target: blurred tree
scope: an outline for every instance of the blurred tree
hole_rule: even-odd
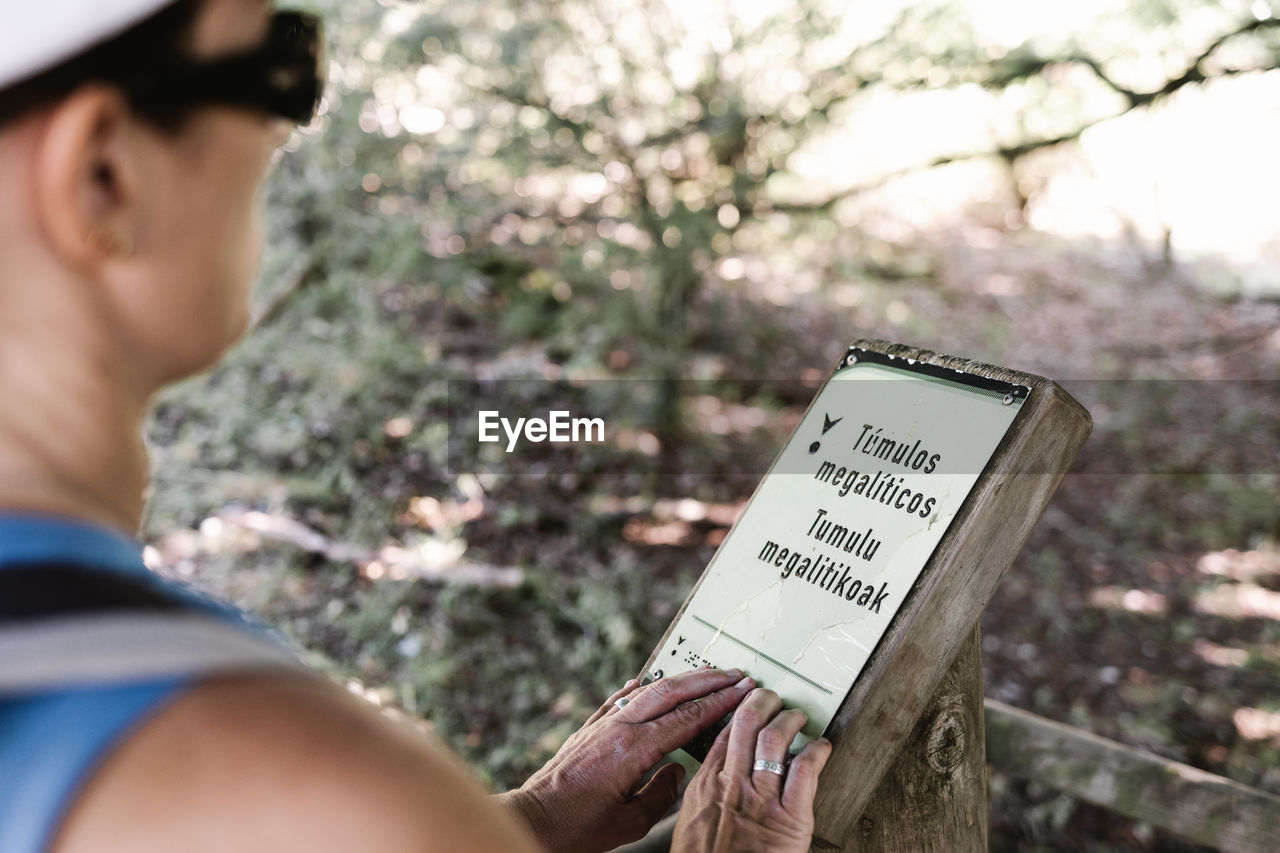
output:
[[[841,3],[805,0],[774,4],[762,13],[756,4],[496,0],[481,4],[358,0],[338,5],[331,97],[324,120],[326,139],[285,167],[302,179],[288,188],[297,234],[314,247],[328,232],[342,261],[427,278],[480,311],[495,313],[503,336],[539,339],[561,362],[596,372],[622,369],[666,381],[644,420],[668,440],[680,430],[677,379],[690,377],[694,341],[704,353],[722,341],[707,282],[750,278],[747,260],[799,232],[835,234],[829,214],[841,201],[909,170],[989,156],[1007,163],[1015,196],[1025,205],[1033,189],[1017,172],[1027,154],[1078,139],[1087,128],[1208,79],[1274,68],[1280,56],[1276,17],[1267,5],[1173,0],[1140,0],[1106,13],[1087,33],[1048,33],[1010,49],[977,33],[963,4],[919,5],[853,13]],[[887,92],[975,90],[988,92],[991,138],[978,149],[951,151],[850,186],[798,193],[787,161],[804,142],[856,117],[862,101]],[[756,359],[744,369],[766,374],[768,353],[722,344],[723,355]]]
[[[219,557],[292,633],[340,661],[343,675],[385,685],[508,784],[545,759],[547,708],[565,735],[599,691],[627,676],[684,593],[688,568],[706,561],[712,532],[679,548],[632,537],[619,528],[636,512],[617,497],[646,496],[636,452],[610,444],[503,481],[451,450],[450,411],[463,384],[436,379],[539,375],[548,360],[579,374],[695,378],[795,375],[816,350],[777,330],[847,306],[833,299],[810,311],[782,312],[771,327],[730,296],[789,288],[795,281],[851,280],[878,294],[918,275],[849,214],[849,200],[905,171],[976,157],[1007,163],[1019,196],[1034,201],[1037,151],[1075,141],[1085,129],[1135,109],[1147,110],[1206,80],[1274,69],[1278,52],[1275,6],[1251,0],[1142,0],[1106,5],[1084,25],[1009,36],[975,19],[974,5],[910,6],[891,0],[852,11],[836,1],[718,4],[714,0],[466,3],[320,0],[331,30],[332,81],[320,120],[294,137],[270,187],[270,242],[255,334],[217,371],[168,395],[152,433],[161,470],[149,525],[159,534],[198,524],[233,501],[304,523],[333,542],[412,547],[468,545],[468,558],[529,568],[521,591],[461,590],[373,577],[304,553],[256,552],[284,580],[272,585],[236,550]],[[1274,477],[1264,471],[1246,488],[1223,476],[1184,504],[1168,486],[1125,486],[1119,503],[1082,491],[1071,518],[1110,518],[1126,551],[1142,536],[1231,547],[1274,522]],[[750,488],[738,475],[769,452],[758,442],[689,442],[679,449],[695,462],[657,494],[732,504]],[[1079,550],[1051,551],[1036,579],[1104,577],[1097,536],[1083,525]],[[467,505],[483,478],[487,511],[462,529],[426,527],[414,507]],[[1036,685],[1036,703],[1071,702],[1093,662],[1087,655]],[[671,382],[666,397],[639,402],[635,420],[676,435],[680,401]],[[921,141],[879,123],[884,104],[924,102]],[[1074,612],[1029,609],[1021,629],[1052,647]],[[987,135],[961,134],[932,107],[951,97],[979,114]],[[1239,760],[1269,773],[1276,763],[1243,741]],[[1129,403],[1138,423],[1204,420],[1174,417]],[[716,384],[711,394],[746,398],[756,390],[747,381]],[[866,137],[896,155],[837,169],[863,156]],[[1006,644],[1009,668],[1029,670],[1022,641]],[[1073,4],[1006,4],[1013,18]],[[1177,682],[1153,706],[1161,709],[1185,700]],[[1112,437],[1146,436],[1121,420],[1113,415]],[[1232,421],[1225,432],[1250,436],[1255,424]],[[1110,703],[1123,699],[1111,680],[1098,687]],[[1187,638],[1153,633],[1162,650]],[[995,309],[972,300],[965,320]],[[551,383],[510,383],[513,395]],[[804,154],[820,176],[804,181]],[[1255,397],[1232,410],[1257,413]],[[1124,641],[1104,653],[1122,659]]]

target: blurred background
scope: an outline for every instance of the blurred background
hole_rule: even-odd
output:
[[[175,388],[160,401],[151,432],[156,484],[145,531],[151,565],[232,598],[282,630],[353,691],[425,722],[500,788],[517,785],[645,660],[815,391],[851,339],[875,336],[1054,377],[1093,412],[1096,431],[982,619],[988,697],[1280,794],[1280,173],[1280,5],[1274,0],[1119,0],[842,3],[804,0],[581,0],[573,2],[326,0],[331,80],[319,120],[292,138],[268,189],[269,239],[251,335],[219,369]],[[1199,848],[1036,784],[992,777],[992,850],[1172,850]],[[480,406],[534,415],[554,407],[607,419],[608,441],[591,445],[538,445],[514,455],[476,441],[466,416]]]

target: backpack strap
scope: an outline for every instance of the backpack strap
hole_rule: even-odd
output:
[[[66,565],[25,565],[5,567],[0,573],[0,627],[8,623],[103,612],[171,612],[183,609],[183,603],[158,585],[118,573]]]
[[[259,629],[198,608],[162,582],[70,565],[6,566],[0,573],[0,694],[107,685],[175,677],[203,677],[223,672],[270,668],[303,668],[292,652]]]

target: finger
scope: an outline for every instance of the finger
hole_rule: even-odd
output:
[[[760,731],[766,724],[782,707],[782,701],[774,691],[758,687],[744,700],[735,712],[730,727],[730,735],[724,769],[735,777],[748,778],[754,761],[757,739]]]
[[[832,744],[825,738],[820,738],[807,744],[791,762],[788,771],[782,796],[782,804],[787,811],[794,813],[811,813],[819,776],[826,764],[832,750]]]
[[[683,746],[730,713],[753,690],[754,682],[749,677],[745,677],[731,685],[694,701],[681,703],[667,713],[643,724],[646,730],[641,749],[642,760],[656,761],[666,753]]]
[[[807,715],[801,710],[785,710],[778,714],[762,729],[757,737],[753,766],[752,781],[753,786],[764,795],[776,798],[780,796],[783,786],[784,775],[767,769],[753,769],[756,761],[769,761],[786,768],[787,753],[791,743],[807,721]]]
[[[616,708],[616,702],[633,691],[638,685],[637,679],[630,679],[617,691],[610,696],[586,721],[585,725],[589,725],[602,717],[609,711]]]
[[[723,766],[728,748],[731,725],[726,725],[718,734],[707,754],[702,764],[702,768],[709,768],[710,772],[718,772]]]
[[[680,764],[670,763],[660,768],[649,781],[632,799],[632,803],[643,819],[642,835],[667,813],[675,803],[678,796],[679,786],[685,775],[685,770]]]
[[[625,718],[626,722],[644,722],[663,715],[682,703],[707,696],[736,682],[744,676],[740,669],[725,671],[714,669],[700,669],[671,676],[648,685],[635,696],[626,708]]]

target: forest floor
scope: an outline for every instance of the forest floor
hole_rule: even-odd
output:
[[[840,284],[787,298],[743,287],[710,291],[698,309],[702,369],[714,376],[685,397],[691,429],[664,447],[639,427],[608,445],[531,458],[518,471],[460,446],[450,421],[472,393],[502,391],[539,408],[629,392],[616,382],[586,388],[563,381],[556,347],[508,337],[481,297],[469,304],[402,281],[374,280],[337,309],[331,293],[309,293],[250,338],[225,367],[178,389],[161,404],[152,434],[158,481],[147,530],[154,565],[234,599],[294,639],[355,692],[418,717],[499,787],[520,784],[607,695],[641,666],[820,382],[854,337],[886,338],[1055,377],[1094,414],[1094,434],[982,618],[986,694],[1033,712],[1280,794],[1280,342],[1280,303],[1222,295],[1205,285],[1212,270],[1165,260],[1128,245],[1065,241],[1028,229],[1010,232],[971,222],[881,245],[876,267],[843,271]],[[993,778],[993,851],[1191,850],[1195,848],[1035,784]],[[623,344],[608,355],[614,375],[627,376]],[[767,370],[740,368],[767,353]]]

